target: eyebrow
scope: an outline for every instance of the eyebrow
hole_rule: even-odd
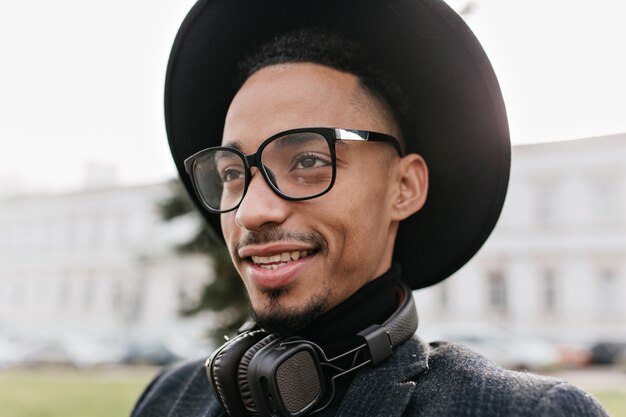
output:
[[[221,145],[223,147],[225,147],[235,149],[239,151],[241,151],[242,147],[240,142],[236,140],[231,140],[233,141],[229,141]]]
[[[226,160],[233,159],[238,159],[240,158],[233,153],[231,152],[217,152],[214,157],[214,163],[216,164],[220,161],[226,159]]]
[[[312,141],[319,140],[320,136],[319,134],[312,132],[300,132],[294,133],[284,136],[283,138],[290,138],[287,140],[280,140],[273,143],[279,144],[276,146],[283,147],[289,147],[298,146]]]
[[[317,139],[312,132],[304,132],[305,134],[292,134],[297,137],[291,139],[290,143],[283,141],[278,141],[279,146],[283,147],[288,146],[296,146]],[[222,144],[221,146],[237,150],[243,153],[242,146],[241,142],[237,140],[232,140]],[[342,146],[346,146],[344,145],[341,140],[336,141]],[[308,135],[305,133],[310,133]]]

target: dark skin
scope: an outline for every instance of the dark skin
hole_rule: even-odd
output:
[[[381,275],[390,267],[399,222],[418,211],[425,202],[428,185],[428,169],[422,157],[414,153],[400,158],[387,144],[346,141],[337,143],[337,180],[332,190],[319,198],[303,201],[287,201],[273,193],[256,169],[252,169],[253,176],[246,195],[238,209],[221,215],[222,230],[235,265],[246,286],[252,307],[257,316],[278,317],[286,321],[317,315],[340,303],[368,282]],[[253,153],[264,139],[275,133],[293,128],[310,127],[336,127],[374,131],[399,136],[399,130],[387,108],[361,85],[356,76],[327,67],[310,63],[289,63],[262,68],[248,79],[233,99],[225,121],[223,144],[236,143],[246,155]],[[290,252],[298,259],[285,261],[271,269],[264,263],[272,256],[282,255],[284,260]]]

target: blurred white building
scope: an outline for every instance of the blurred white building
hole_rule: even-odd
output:
[[[595,341],[626,340],[626,134],[514,147],[509,191],[501,218],[492,236],[472,261],[453,276],[438,286],[415,292],[421,321],[420,327],[426,331],[437,326],[474,322],[486,323],[521,334],[541,336],[557,340],[590,343]]]
[[[197,295],[203,283],[211,278],[210,265],[205,256],[176,256],[173,247],[193,235],[198,219],[193,216],[164,223],[159,216],[157,204],[171,194],[170,184],[163,183],[145,186],[94,188],[78,192],[56,195],[6,198],[0,201],[0,332],[28,340],[55,340],[80,336],[97,340],[107,339],[122,342],[137,338],[160,338],[186,332],[191,333],[206,329],[207,324],[181,318],[178,314],[186,299]]]
[[[416,292],[422,333],[441,325],[485,323],[521,334],[543,336],[558,340],[585,342],[626,339],[626,134],[605,137],[514,147],[510,188],[501,218],[491,238],[470,263],[442,284]],[[197,226],[198,217],[192,215],[172,222],[161,221],[156,205],[171,193],[169,183],[133,187],[118,187],[97,182],[97,188],[59,195],[3,198],[0,202],[0,332],[30,339],[86,337],[124,341],[135,338],[171,339],[175,334],[201,332],[209,325],[206,316],[183,320],[178,313],[188,299],[198,295],[203,284],[211,278],[211,268],[205,257],[177,255],[173,246],[188,240]]]

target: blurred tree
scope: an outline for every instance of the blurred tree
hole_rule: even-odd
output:
[[[479,5],[479,2],[475,1],[469,1],[464,3],[464,5],[460,8],[456,10],[459,14],[465,18],[466,18],[474,14],[475,14],[478,9]]]
[[[204,220],[200,219],[201,226],[189,241],[180,245],[176,249],[180,254],[198,253],[205,254],[213,261],[214,279],[205,286],[196,304],[188,307],[181,311],[181,315],[188,316],[207,310],[219,313],[219,319],[210,334],[216,343],[221,344],[225,334],[231,335],[248,318],[248,300],[243,283],[232,264],[230,256],[224,244],[208,226]],[[159,210],[162,218],[166,221],[191,213],[201,218],[180,180],[174,178],[171,182],[172,194],[159,204]]]

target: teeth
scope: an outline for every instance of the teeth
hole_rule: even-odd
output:
[[[279,254],[275,255],[272,256],[268,258],[270,263],[277,262],[281,261],[281,255]]]
[[[298,260],[305,257],[309,255],[309,251],[305,250],[306,251],[297,251],[285,252],[267,257],[268,256],[253,256],[251,257],[254,263],[266,269],[275,269],[279,267],[281,263],[286,263]]]

